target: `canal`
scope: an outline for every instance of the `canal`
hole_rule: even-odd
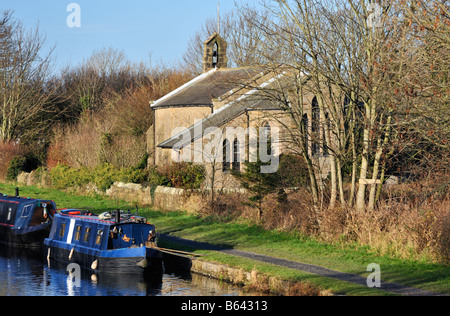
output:
[[[53,261],[48,264],[43,253],[24,250],[7,248],[0,245],[0,296],[237,296],[242,295],[241,289],[225,283],[195,274],[177,271],[164,271],[164,274],[155,276],[145,280],[142,276],[98,275],[82,269],[78,278],[71,277],[67,271],[67,266]]]

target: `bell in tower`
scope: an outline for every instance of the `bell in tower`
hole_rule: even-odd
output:
[[[218,45],[216,41],[213,46],[213,57],[212,64],[214,68],[216,68],[218,63],[218,56],[219,58],[218,51]]]
[[[227,55],[226,57],[227,44],[220,36],[218,33],[214,33],[208,40],[204,42],[204,47],[203,68],[203,72],[206,72],[212,69],[217,68],[227,68],[228,60]]]

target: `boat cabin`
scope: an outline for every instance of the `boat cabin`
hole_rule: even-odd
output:
[[[56,204],[52,201],[20,197],[14,196],[0,195],[0,242],[15,246],[42,246],[43,239],[48,236],[53,215],[56,209]]]
[[[12,227],[19,229],[27,227],[31,227],[40,225],[47,221],[49,217],[51,217],[56,208],[54,201],[45,201],[27,198],[15,197],[10,197],[5,195],[0,198],[0,225]]]
[[[114,216],[109,213],[103,213],[99,217],[87,211],[69,209],[63,210],[55,216],[55,220],[50,233],[49,239],[61,243],[77,246],[77,249],[84,248],[101,251],[137,247],[149,246],[156,239],[155,227],[148,224],[146,218],[135,215],[127,214],[122,211],[120,215]]]

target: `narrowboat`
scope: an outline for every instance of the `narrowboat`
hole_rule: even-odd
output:
[[[73,209],[64,209],[55,214],[50,236],[43,242],[47,246],[48,260],[52,259],[68,263],[75,263],[84,268],[93,270],[100,273],[127,274],[150,273],[162,271],[162,253],[157,250],[155,226],[148,223],[146,218],[127,212],[121,211],[105,212],[98,216],[88,211]]]
[[[52,217],[56,209],[56,204],[52,201],[44,200],[20,197],[18,189],[16,189],[16,196],[8,196],[5,194],[0,194],[0,243],[13,247],[30,248],[42,248],[44,239],[49,236],[52,222]]]

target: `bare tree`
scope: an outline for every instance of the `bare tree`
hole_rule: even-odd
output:
[[[217,21],[212,18],[208,18],[202,26],[200,30],[195,33],[191,38],[188,44],[188,46],[183,56],[183,59],[185,66],[188,70],[188,71],[194,75],[200,75],[203,71],[203,61],[204,47],[203,43],[212,35],[217,31]],[[222,37],[226,37],[222,32]]]
[[[257,49],[264,37],[264,34],[261,26],[268,22],[268,14],[264,9],[246,6],[245,9],[235,10],[221,16],[220,21],[220,35],[227,43],[227,55],[229,59],[229,63],[228,67],[238,67],[249,66],[266,63],[267,59],[263,60],[264,56],[257,53]],[[191,37],[186,51],[183,56],[184,65],[191,74],[198,75],[203,72],[203,66],[204,42],[215,33],[219,31],[217,28],[217,18],[208,18],[200,29]]]
[[[322,170],[323,159],[319,156],[327,156],[330,163],[331,185],[329,207],[335,207],[339,187],[341,202],[345,203],[343,191],[342,170],[351,139],[344,126],[349,120],[350,111],[343,106],[345,94],[351,89],[345,91],[340,87],[348,85],[346,74],[347,69],[343,69],[344,59],[340,59],[346,53],[336,34],[341,25],[338,21],[340,11],[334,6],[329,7],[316,1],[274,1],[265,3],[266,12],[271,12],[271,22],[259,23],[254,11],[248,15],[264,37],[256,49],[256,53],[263,56],[262,60],[270,61],[265,66],[282,79],[275,85],[271,85],[270,90],[265,86],[263,93],[283,110],[290,118],[297,132],[293,132],[292,139],[296,144],[305,160],[309,170],[311,191],[317,206],[323,205],[324,188],[322,177]],[[317,111],[310,109],[316,104]]]
[[[450,133],[449,123],[450,111],[449,103],[450,89],[449,79],[450,59],[450,5],[444,1],[434,0],[430,1],[416,0],[395,2],[394,9],[403,13],[395,22],[395,26],[402,31],[403,35],[401,39],[403,49],[391,60],[396,66],[396,79],[392,84],[394,88],[393,96],[397,101],[399,106],[398,110],[402,115],[402,119],[398,124],[398,132],[401,142],[395,151],[403,150],[402,157],[413,164],[422,166],[426,170],[425,174],[437,173],[449,169],[450,163],[448,154]],[[410,155],[405,155],[404,151],[408,151]]]
[[[311,189],[317,205],[322,205],[325,187],[322,183],[321,156],[328,156],[330,169],[329,207],[334,207],[339,199],[342,205],[354,205],[361,211],[366,207],[373,208],[375,204],[377,188],[382,181],[385,158],[390,154],[393,134],[394,115],[398,114],[390,96],[393,92],[393,84],[402,74],[392,62],[402,50],[400,38],[404,35],[401,30],[393,26],[392,21],[402,13],[392,9],[391,2],[375,2],[360,0],[335,0],[331,1],[305,0],[276,0],[263,2],[267,12],[271,12],[269,22],[259,23],[254,11],[249,15],[254,26],[259,28],[264,37],[256,46],[255,53],[263,56],[262,60],[270,61],[264,67],[271,67],[276,76],[276,68],[281,69],[292,78],[289,84],[280,81],[278,87],[265,88],[263,92],[289,114],[301,135],[294,138],[310,170]],[[350,193],[346,194],[344,187],[344,166],[351,166],[352,181]],[[302,119],[312,106],[317,109],[306,125]],[[312,123],[312,118],[318,122]]]
[[[31,31],[26,31],[22,24],[13,18],[12,12],[6,11],[0,19],[0,141],[5,143],[11,141],[27,142],[48,129],[56,114],[51,104],[53,93],[57,84],[55,80],[49,80],[51,71],[51,51],[44,55],[45,38],[40,35],[38,28]]]
[[[107,99],[117,93],[123,93],[132,86],[142,84],[149,74],[148,68],[141,63],[133,63],[129,61],[124,52],[113,48],[106,48],[99,50],[95,50],[90,57],[74,68],[68,68],[64,69],[61,75],[63,85],[59,93],[67,98],[74,117],[78,118],[81,113],[95,112],[101,110],[105,105]]]

